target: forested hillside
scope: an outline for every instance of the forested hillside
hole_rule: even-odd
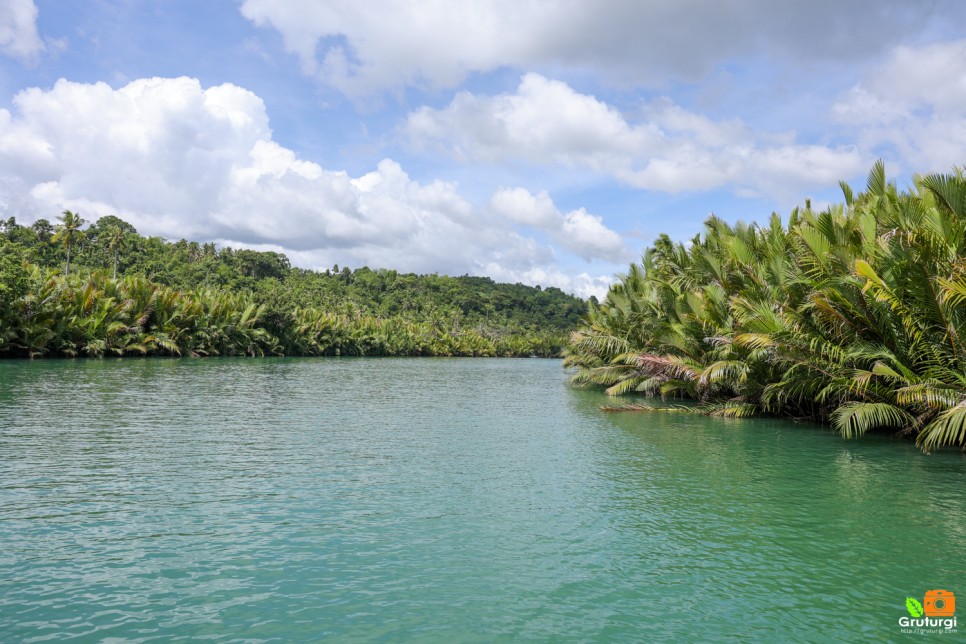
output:
[[[284,254],[225,248],[183,240],[173,243],[157,237],[144,237],[125,221],[110,215],[88,225],[79,214],[67,211],[53,222],[42,219],[27,227],[10,218],[0,223],[0,355],[13,356],[143,354],[207,355],[224,354],[370,355],[556,355],[586,309],[586,303],[557,289],[498,283],[484,277],[403,274],[396,271],[334,266],[321,272],[293,268]]]

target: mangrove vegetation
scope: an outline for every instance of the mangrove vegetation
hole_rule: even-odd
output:
[[[686,245],[661,236],[611,289],[602,304],[593,304],[566,351],[565,364],[576,369],[573,382],[605,386],[612,395],[638,394],[695,400],[692,410],[735,418],[763,414],[828,422],[845,437],[857,437],[869,431],[887,431],[914,438],[926,452],[942,446],[966,446],[966,342],[960,330],[966,331],[966,182],[961,170],[949,175],[916,176],[910,188],[900,191],[879,162],[870,171],[865,190],[858,193],[842,182],[843,201],[817,212],[807,203],[791,212],[785,222],[775,213],[766,225],[728,223],[711,215],[702,232]],[[626,407],[653,410],[646,404]]]
[[[173,243],[157,237],[144,237],[119,217],[107,216],[88,226],[79,214],[67,210],[53,223],[43,219],[25,227],[12,218],[0,222],[0,357],[169,355],[182,356],[248,355],[487,356],[559,356],[569,334],[586,310],[585,302],[558,289],[494,283],[490,278],[406,274],[391,270],[338,267],[315,272],[291,267],[285,254],[225,248],[183,240]]]

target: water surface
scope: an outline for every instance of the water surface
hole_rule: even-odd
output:
[[[966,607],[966,458],[957,452],[924,456],[909,444],[879,437],[846,442],[824,429],[778,421],[733,421],[675,414],[601,414],[602,395],[568,388],[559,361],[480,359],[129,359],[0,363],[0,640],[6,641],[82,640],[173,641],[192,639],[271,641],[361,640],[484,641],[516,639],[594,641],[686,640],[835,641],[860,638],[897,640],[905,598],[939,587],[959,593]]]

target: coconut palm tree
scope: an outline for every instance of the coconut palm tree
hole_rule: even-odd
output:
[[[62,243],[66,249],[66,261],[64,275],[69,275],[71,252],[73,246],[83,238],[83,233],[80,228],[87,222],[78,215],[66,209],[60,218],[61,223],[56,226],[56,231],[52,239],[55,243]]]
[[[108,243],[108,247],[113,256],[113,268],[112,279],[117,279],[118,254],[120,246],[123,240],[124,234],[122,230],[117,226],[110,226],[107,230],[106,238]]]

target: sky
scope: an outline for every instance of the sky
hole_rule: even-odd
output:
[[[707,216],[763,222],[811,199],[814,208],[840,201],[840,179],[860,189],[876,158],[903,188],[917,172],[947,172],[966,163],[966,2],[955,0],[788,0],[459,0],[84,0],[1,0],[0,5],[0,215],[28,223],[72,209],[88,221],[115,214],[145,234],[285,253],[296,266],[322,270],[335,264],[425,273],[486,275],[498,281],[556,286],[583,297],[598,295],[663,232],[683,242],[699,233]]]

